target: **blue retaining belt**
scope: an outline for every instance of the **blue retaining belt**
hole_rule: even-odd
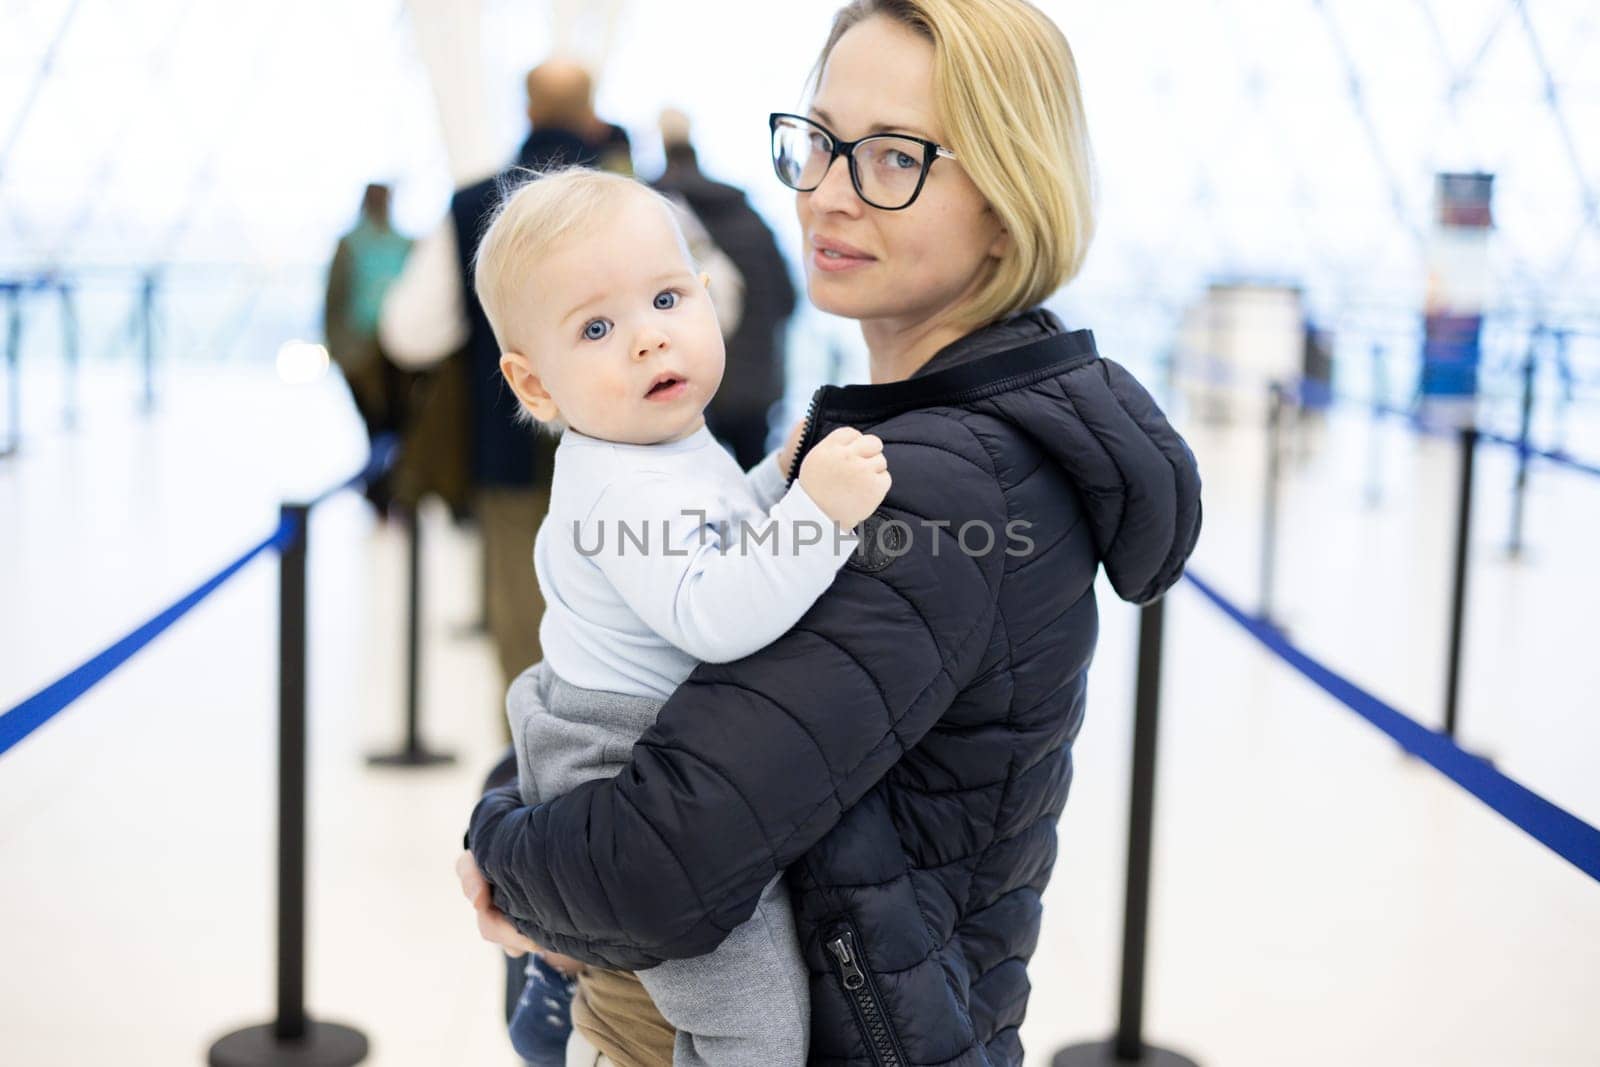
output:
[[[295,519],[284,518],[274,532],[171,606],[64,677],[0,715],[0,756],[6,752],[146,646],[218,587],[261,553],[269,549],[280,551],[290,543],[297,532]]]
[[[1516,438],[1485,431],[1481,431],[1480,436],[1489,441],[1514,448],[1520,453],[1539,458],[1591,476],[1600,477],[1600,465],[1594,465],[1583,462],[1562,451],[1553,451],[1536,448]]]
[[[1191,572],[1186,576],[1198,591],[1268,648],[1325,691],[1399,743],[1404,750],[1434,767],[1529,835],[1596,880],[1600,882],[1600,831],[1497,771],[1487,762],[1462,750],[1448,736],[1426,728],[1297,650],[1277,629],[1244,612]]]
[[[281,519],[278,529],[169,608],[58,681],[0,715],[0,756],[132,657],[264,550],[282,551],[297,535],[297,521],[291,518]],[[399,452],[399,437],[386,433],[373,440],[367,463],[359,472],[313,498],[306,506],[310,508],[339,492],[379,476],[391,466]]]
[[[397,458],[400,446],[400,440],[397,434],[387,433],[373,439],[367,463],[362,469],[344,481],[328,488],[307,503],[308,508],[314,507],[342,491],[361,485],[385,472]]]

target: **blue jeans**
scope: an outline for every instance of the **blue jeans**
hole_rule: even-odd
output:
[[[575,989],[575,980],[569,979],[537,954],[531,952],[527,957],[524,985],[509,1024],[509,1036],[515,1051],[533,1067],[564,1067],[567,1040],[572,1030],[570,1009]]]

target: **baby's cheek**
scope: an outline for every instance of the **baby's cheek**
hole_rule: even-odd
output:
[[[611,375],[606,378],[605,402],[609,405],[615,405],[631,399],[634,392],[631,381],[627,376],[619,375]]]

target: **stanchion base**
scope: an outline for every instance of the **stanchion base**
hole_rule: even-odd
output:
[[[1052,1067],[1107,1067],[1111,1065],[1136,1064],[1140,1067],[1198,1067],[1197,1062],[1179,1053],[1149,1045],[1143,1045],[1143,1055],[1137,1059],[1123,1059],[1116,1056],[1115,1041],[1106,1041],[1073,1045],[1056,1052],[1052,1060]]]
[[[456,759],[455,754],[435,752],[420,748],[402,750],[396,753],[368,755],[367,761],[370,766],[395,767],[423,767],[453,764]]]
[[[304,1037],[297,1041],[282,1041],[276,1037],[273,1023],[241,1029],[224,1036],[212,1045],[208,1057],[209,1067],[354,1067],[367,1057],[369,1049],[367,1038],[360,1031],[342,1025],[324,1022],[311,1022]]]

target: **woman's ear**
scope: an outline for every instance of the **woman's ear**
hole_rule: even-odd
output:
[[[1011,252],[1011,238],[1008,230],[1001,225],[987,252],[991,258],[1002,259]]]
[[[560,411],[535,371],[530,359],[521,353],[512,351],[503,353],[499,365],[503,376],[517,398],[534,418],[542,422],[549,422],[559,417]]]

